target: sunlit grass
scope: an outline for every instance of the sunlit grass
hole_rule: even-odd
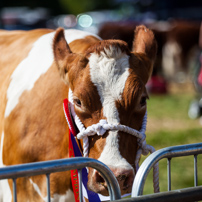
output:
[[[148,101],[148,110],[149,116],[156,118],[164,118],[166,117],[178,119],[178,118],[186,120],[188,119],[187,113],[190,102],[193,98],[193,96],[189,94],[177,94],[173,95],[169,95],[155,96],[150,96],[150,98]]]
[[[155,149],[160,149],[166,147],[178,145],[196,143],[201,142],[202,138],[202,126],[200,125],[198,120],[190,120],[187,114],[190,102],[194,98],[192,94],[172,94],[174,95],[158,96],[150,96],[150,100],[148,102],[148,119],[147,138],[147,143],[155,147]],[[194,159],[192,155],[187,157],[179,157],[171,159],[171,190],[182,188],[191,187],[194,185]],[[160,191],[167,191],[167,159],[164,159],[159,162],[160,174]],[[144,194],[148,194],[153,193],[152,175],[152,171],[150,171],[144,187]],[[202,155],[198,155],[198,175],[199,185],[202,185]],[[145,158],[143,156],[141,163]]]

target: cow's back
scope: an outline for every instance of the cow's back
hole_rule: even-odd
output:
[[[47,30],[43,29],[45,30],[23,31],[10,31],[0,30],[0,48],[1,52],[0,57],[0,124],[0,133],[1,139],[0,137],[1,143],[0,152],[1,158],[0,163],[2,168],[3,164],[3,140],[4,132],[3,134],[5,119],[4,121],[5,111],[6,107],[8,98],[7,97],[7,91],[11,80],[11,76],[16,68],[28,55],[32,47],[34,42],[41,36],[45,34],[50,32],[52,30]],[[0,201],[10,201],[10,194],[7,192],[10,192],[8,186],[8,182],[5,180],[1,182],[0,187],[1,191],[0,192]],[[3,198],[2,193],[4,193],[4,197]]]
[[[1,52],[0,57],[0,117],[1,123],[3,122],[5,111],[5,107],[7,100],[7,91],[11,78],[10,78],[13,72],[20,62],[25,58],[26,58],[33,45],[34,42],[41,36],[47,33],[51,32],[51,30],[45,30],[39,29],[41,30],[27,31],[7,31],[1,30],[0,33],[0,48]],[[0,136],[2,133],[2,124],[0,124]]]

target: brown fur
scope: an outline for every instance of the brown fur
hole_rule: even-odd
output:
[[[130,55],[130,53],[127,43],[123,42],[125,41],[117,40],[103,40],[98,42],[92,46],[87,50],[86,54],[87,58],[90,54],[91,53],[95,53],[99,55],[102,51],[105,52],[104,48],[105,49],[109,49],[110,46],[115,46],[122,51],[122,52],[127,54]]]

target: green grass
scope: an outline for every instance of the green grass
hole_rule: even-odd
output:
[[[172,118],[179,118],[188,119],[187,115],[187,111],[189,106],[190,101],[193,99],[192,95],[182,94],[177,94],[179,95],[175,95],[155,96],[150,96],[150,98],[148,101],[148,110],[149,116],[157,118],[163,118],[167,117]]]
[[[147,139],[146,137],[147,143],[155,147],[155,149],[160,149],[166,147],[178,145],[196,143],[201,142],[202,138],[202,126],[200,125],[198,120],[190,120],[187,114],[190,102],[194,97],[190,94],[173,94],[175,95],[157,96],[150,96],[150,100],[148,100],[148,116]],[[179,157],[171,159],[171,186],[172,190],[177,189],[183,188],[190,187],[194,185],[194,159],[192,155],[187,157]],[[159,162],[160,174],[160,191],[167,191],[167,159],[164,159]],[[150,171],[144,187],[144,194],[148,194],[153,193],[152,176],[152,172]],[[202,185],[202,155],[198,155],[198,163],[199,185]],[[146,157],[143,157],[141,161],[142,162]]]
[[[148,135],[147,133],[147,142],[152,145],[157,149],[163,148],[163,147],[179,145],[184,144],[189,144],[199,142],[202,140],[202,129],[200,128],[192,128],[190,129],[183,130],[181,129],[177,130],[173,130],[171,129],[166,131],[162,129],[158,131],[152,133]]]

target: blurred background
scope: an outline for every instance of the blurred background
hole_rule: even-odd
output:
[[[144,24],[148,27],[153,30],[158,43],[158,51],[153,73],[151,78],[147,85],[150,96],[148,103],[148,118],[147,143],[152,145],[157,149],[170,146],[200,142],[202,139],[202,58],[201,54],[202,48],[202,30],[201,26],[202,14],[202,0],[163,0],[104,0],[100,1],[88,0],[13,0],[0,0],[0,29],[13,30],[28,30],[38,28],[46,28],[55,29],[62,26],[66,29],[78,29],[88,31],[99,35],[104,39],[121,39],[127,42],[131,49],[135,27],[140,24]],[[193,186],[194,182],[193,174],[194,170],[193,166],[194,158],[184,157],[172,161],[172,189],[176,189]],[[160,164],[160,186],[162,191],[167,191],[167,185],[166,162],[162,161]],[[145,193],[152,193],[152,179],[151,174],[146,182]],[[199,185],[202,185],[202,159],[199,155],[198,163],[199,179]]]

